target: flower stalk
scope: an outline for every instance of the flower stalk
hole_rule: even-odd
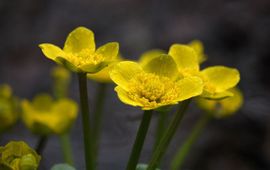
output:
[[[87,82],[86,73],[78,73],[79,83],[80,99],[82,116],[83,132],[84,141],[85,155],[86,170],[91,170],[95,169],[94,161],[93,156],[93,140],[91,139],[92,135],[92,131],[90,125],[90,117],[89,112],[88,99]]]
[[[143,113],[143,117],[138,131],[137,134],[134,145],[133,146],[132,150],[128,163],[126,170],[135,170],[138,163],[142,148],[143,148],[143,146],[147,132],[148,131],[151,120],[153,110],[147,110]]]
[[[100,137],[101,133],[101,129],[103,113],[103,108],[105,100],[106,95],[106,91],[107,85],[106,83],[99,83],[98,88],[98,90],[96,96],[96,102],[95,104],[96,108],[94,113],[93,130],[93,138],[95,141],[94,146],[94,150],[95,162],[97,161],[99,146]]]
[[[152,157],[150,160],[147,170],[155,170],[160,163],[161,160],[166,150],[170,143],[170,142],[174,135],[178,127],[191,100],[189,99],[184,101],[183,101],[180,106],[179,109],[173,118],[167,129],[157,147],[154,152]]]
[[[37,144],[36,148],[36,152],[40,155],[42,155],[43,152],[46,146],[48,140],[48,136],[40,136],[40,137]]]
[[[160,141],[166,129],[166,124],[168,117],[168,115],[166,111],[161,111],[158,115],[158,120],[156,130],[155,142],[154,147],[154,151],[157,148],[158,144]]]
[[[69,132],[65,133],[61,135],[60,136],[60,141],[61,145],[64,158],[64,161],[70,165],[73,165],[74,163],[73,161],[72,150]]]
[[[210,114],[204,113],[202,117],[197,121],[192,131],[189,135],[187,139],[185,140],[183,144],[177,152],[171,163],[171,170],[180,170],[182,167],[183,163],[187,156],[192,146],[196,141],[206,125],[212,117]]]

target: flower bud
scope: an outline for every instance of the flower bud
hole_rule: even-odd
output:
[[[37,170],[38,168],[39,162],[41,158],[37,153],[24,142],[22,141],[11,141],[5,146],[4,147],[0,147],[0,169],[2,168],[6,170]]]

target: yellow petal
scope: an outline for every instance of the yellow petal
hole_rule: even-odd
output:
[[[236,86],[240,79],[240,75],[238,70],[237,69],[221,66],[212,66],[214,67],[209,67],[205,69],[202,71],[201,72],[203,76],[206,80],[205,85],[207,86],[211,86],[212,89],[213,87],[213,92],[216,93],[222,92],[235,86]],[[211,91],[210,92],[211,94]]]
[[[139,60],[138,63],[143,67],[151,60],[156,57],[160,56],[161,54],[165,54],[167,53],[163,50],[157,49],[152,49],[154,50],[150,50],[146,52],[141,55]]]
[[[192,41],[188,44],[188,45],[194,49],[197,54],[198,59],[199,63],[200,63],[204,62],[207,58],[207,57],[204,53],[204,47],[202,42],[198,40],[194,40]]]
[[[224,99],[228,97],[232,97],[233,95],[233,93],[227,90],[228,91],[225,91],[217,93],[210,93],[206,91],[203,91],[203,92],[200,97],[202,97],[208,99],[217,100]]]
[[[57,57],[55,60],[56,62],[62,65],[67,69],[74,72],[82,72],[82,70],[81,70],[76,66],[75,65],[64,58],[60,57]]]
[[[44,55],[48,58],[55,61],[57,57],[64,57],[65,55],[64,51],[58,47],[52,44],[46,43],[42,43],[44,44],[40,44],[39,46],[41,49]]]
[[[78,108],[77,103],[69,99],[65,99],[65,98],[56,102],[54,106],[52,108],[52,113],[54,113],[55,114],[51,116],[54,116],[59,117],[61,122],[58,123],[53,125],[52,127],[55,133],[60,134],[64,133],[65,132],[69,129],[76,118],[78,113]]]
[[[200,108],[211,114],[217,118],[221,118],[226,117],[231,115],[239,110],[243,103],[243,96],[239,89],[235,88],[229,90],[233,95],[232,97],[228,97],[224,99],[220,100],[213,100],[202,98],[203,97],[198,98],[197,103]]]
[[[114,66],[116,64],[123,60],[123,58],[118,54],[117,58],[116,56],[116,61],[109,64],[108,67],[103,68],[103,69],[96,73],[88,74],[87,75],[88,78],[98,82],[105,83],[111,83],[112,81],[109,74],[110,71]]]
[[[138,63],[130,61],[122,61],[115,65],[112,70],[111,70],[109,74],[110,74],[111,79],[118,85],[125,90],[128,90],[128,83],[131,78],[132,78],[137,74],[142,72],[143,71],[141,67],[140,67]]]
[[[240,90],[236,88],[235,88],[228,90],[234,94],[232,97],[229,97],[220,101],[223,109],[224,109],[224,113],[231,114],[229,113],[234,113],[238,110],[239,110],[243,103],[243,96]]]
[[[117,86],[116,88],[115,86],[115,91],[116,91],[119,98],[123,103],[134,106],[142,106],[142,104],[140,104],[140,103],[133,100],[129,98],[128,94],[127,93],[124,89],[119,86]]]
[[[103,68],[102,70],[96,73],[91,74],[87,74],[87,78],[88,78],[101,83],[109,83],[113,81],[111,79],[109,75],[110,68],[111,70],[110,66]]]
[[[35,109],[43,110],[45,111],[49,110],[52,104],[53,104],[53,100],[51,96],[47,94],[40,94],[36,96],[35,97],[33,100],[33,107],[35,107]]]
[[[177,65],[180,72],[198,72],[199,70],[199,64],[197,55],[194,49],[186,45],[178,44],[174,44],[170,47],[169,54],[170,55],[171,55],[175,61]]]
[[[109,61],[114,60],[116,59],[119,51],[119,44],[116,42],[112,42],[108,43],[102,46],[97,49],[96,53],[102,55],[104,57],[105,61]]]
[[[147,63],[144,67],[144,71],[151,73],[153,73],[160,76],[165,76],[170,78],[174,78],[179,75],[178,71],[177,66],[173,59],[170,55],[163,54],[159,56],[154,58]]]
[[[182,101],[190,98],[193,97],[197,96],[201,94],[203,90],[203,83],[201,79],[197,77],[193,76],[192,76],[181,79],[177,83],[177,84],[180,90],[179,94],[179,98],[178,96],[177,101]]]
[[[96,73],[98,72],[109,65],[110,62],[102,62],[98,64],[86,64],[79,67],[80,70],[82,70],[82,72],[91,73]]]
[[[80,52],[83,49],[88,49],[90,53],[93,53],[95,51],[95,47],[94,34],[91,30],[84,27],[78,27],[69,34],[66,40],[64,47],[64,51],[70,53],[76,53]]]

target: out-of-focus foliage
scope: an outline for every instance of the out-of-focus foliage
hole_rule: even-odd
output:
[[[18,99],[12,95],[12,90],[10,86],[5,84],[6,85],[0,85],[0,133],[4,131],[9,128],[17,122],[19,115]]]

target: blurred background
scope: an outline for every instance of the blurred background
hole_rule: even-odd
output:
[[[207,127],[199,140],[194,146],[183,168],[189,170],[270,170],[270,77],[270,0],[264,0],[192,0],[173,0],[169,1],[159,0],[51,0],[0,0],[0,84],[7,83],[13,88],[14,94],[22,98],[31,98],[41,92],[51,92],[52,80],[50,76],[50,70],[56,64],[45,58],[38,47],[40,43],[49,42],[62,47],[68,33],[78,26],[84,26],[94,30],[96,41],[98,46],[109,41],[119,41],[121,54],[128,59],[137,59],[144,51],[155,48],[167,50],[172,43],[187,43],[194,39],[200,39],[204,44],[208,60],[201,66],[224,65],[238,68],[241,73],[241,81],[239,85],[244,94],[245,100],[244,106],[235,116],[225,119],[212,121]],[[130,107],[121,103],[113,90],[113,83],[107,90],[106,107],[104,113],[103,130],[99,160],[99,170],[120,170],[124,169],[139,125],[141,113],[140,109]],[[193,106],[186,115],[164,159],[163,169],[167,170],[171,159],[196,120],[200,117],[201,111]],[[48,170],[53,164],[63,162],[58,138],[54,136],[49,139],[41,164],[41,170]],[[1,135],[0,144],[4,145],[11,140],[23,140],[34,147],[38,139],[27,130],[20,123],[7,133]],[[75,156],[75,163],[78,170],[84,170],[82,134],[80,117],[72,129],[72,143]],[[147,162],[152,150],[156,117],[154,118],[145,145],[140,162]],[[73,99],[78,100],[78,93],[77,78],[74,74],[70,94]],[[94,81],[89,81],[89,93],[90,103],[93,104],[97,85]]]

